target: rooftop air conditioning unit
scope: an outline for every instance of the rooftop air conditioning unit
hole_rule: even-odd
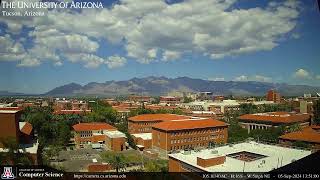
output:
[[[212,153],[210,154],[218,154],[218,150],[214,150],[210,152]]]

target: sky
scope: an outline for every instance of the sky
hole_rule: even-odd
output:
[[[43,11],[45,16],[31,17],[9,17],[1,14],[0,19],[0,90],[27,93],[44,93],[58,86],[74,82],[82,85],[92,82],[103,82],[111,80],[127,80],[135,77],[162,76],[173,78],[185,76],[189,77],[215,81],[255,81],[320,86],[320,35],[320,14],[316,1],[311,1],[224,0],[190,0],[180,1],[166,0],[132,0],[102,1],[96,0],[91,2],[97,3],[102,2],[103,8],[63,9],[5,9],[1,6],[1,11]]]

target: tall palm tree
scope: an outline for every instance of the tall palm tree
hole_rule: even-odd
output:
[[[107,154],[102,158],[104,159],[110,164],[112,168],[116,170],[117,173],[122,170],[125,170],[126,166],[126,161],[124,156],[120,154],[116,154],[112,153],[111,154]]]

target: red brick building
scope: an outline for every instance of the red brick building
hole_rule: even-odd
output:
[[[279,93],[274,90],[269,90],[267,93],[266,97],[267,101],[273,101],[275,103],[280,103],[281,99],[280,93]]]
[[[73,128],[75,132],[75,138],[74,136],[76,147],[79,148],[83,148],[87,147],[107,149],[114,151],[122,151],[126,149],[127,149],[127,143],[125,134],[119,131],[114,127],[106,123],[81,123],[74,125]]]
[[[303,142],[309,144],[312,149],[316,150],[320,150],[320,126],[316,126],[315,125],[311,126],[304,128],[300,131],[293,132],[285,134],[279,137],[279,139],[280,143],[291,146],[292,144],[293,146],[294,142]]]
[[[151,97],[149,96],[141,96],[135,95],[131,95],[128,97],[129,101],[138,102],[151,102]]]
[[[19,121],[21,117],[21,111],[19,110],[4,110],[4,108],[3,107],[1,111],[0,109],[0,119],[1,123],[0,130],[0,139],[5,140],[9,138],[14,139],[19,146],[23,147],[26,154],[33,164],[37,164],[37,158],[38,142],[34,139],[33,132],[33,128],[31,124],[27,122],[19,122]],[[1,141],[0,143],[0,152],[5,151],[3,152],[7,151]]]
[[[164,104],[175,105],[180,103],[181,102],[181,98],[180,97],[168,96],[160,96],[160,104]]]
[[[228,124],[224,123],[224,122],[212,119],[186,119],[182,120],[175,120],[162,122],[157,124],[153,125],[152,130],[152,145],[153,149],[158,150],[161,155],[166,155],[170,152],[179,150],[190,149],[196,149],[205,148],[211,145],[219,143],[226,143],[228,136],[227,127],[228,129]]]
[[[296,124],[298,124],[302,127],[306,127],[310,125],[311,120],[311,116],[308,114],[295,113],[283,112],[270,112],[266,113],[246,114],[239,117],[239,123],[242,128],[244,128],[248,129],[248,134],[250,130],[259,129],[267,129],[273,127],[277,127],[282,125],[284,126],[288,126]]]
[[[180,115],[172,114],[142,114],[144,115],[139,115],[132,117],[128,118],[128,131],[130,134],[139,133],[151,133],[152,129],[152,126],[158,123],[165,121],[177,120],[181,119],[185,119],[192,118],[189,116]]]

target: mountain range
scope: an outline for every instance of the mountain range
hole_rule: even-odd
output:
[[[265,95],[268,90],[274,89],[281,93],[281,95],[290,96],[300,96],[306,93],[316,94],[316,92],[320,92],[320,87],[317,87],[305,85],[291,85],[283,83],[273,83],[249,81],[214,81],[199,79],[195,79],[187,77],[170,78],[164,77],[159,77],[149,76],[151,77],[139,78],[133,78],[129,80],[121,81],[107,81],[104,83],[91,82],[83,86],[79,84],[73,83],[67,84],[53,89],[42,95],[49,96],[104,96],[127,95],[131,94],[146,95],[165,95],[171,92],[194,92],[209,91],[219,95],[237,95],[258,96]]]

